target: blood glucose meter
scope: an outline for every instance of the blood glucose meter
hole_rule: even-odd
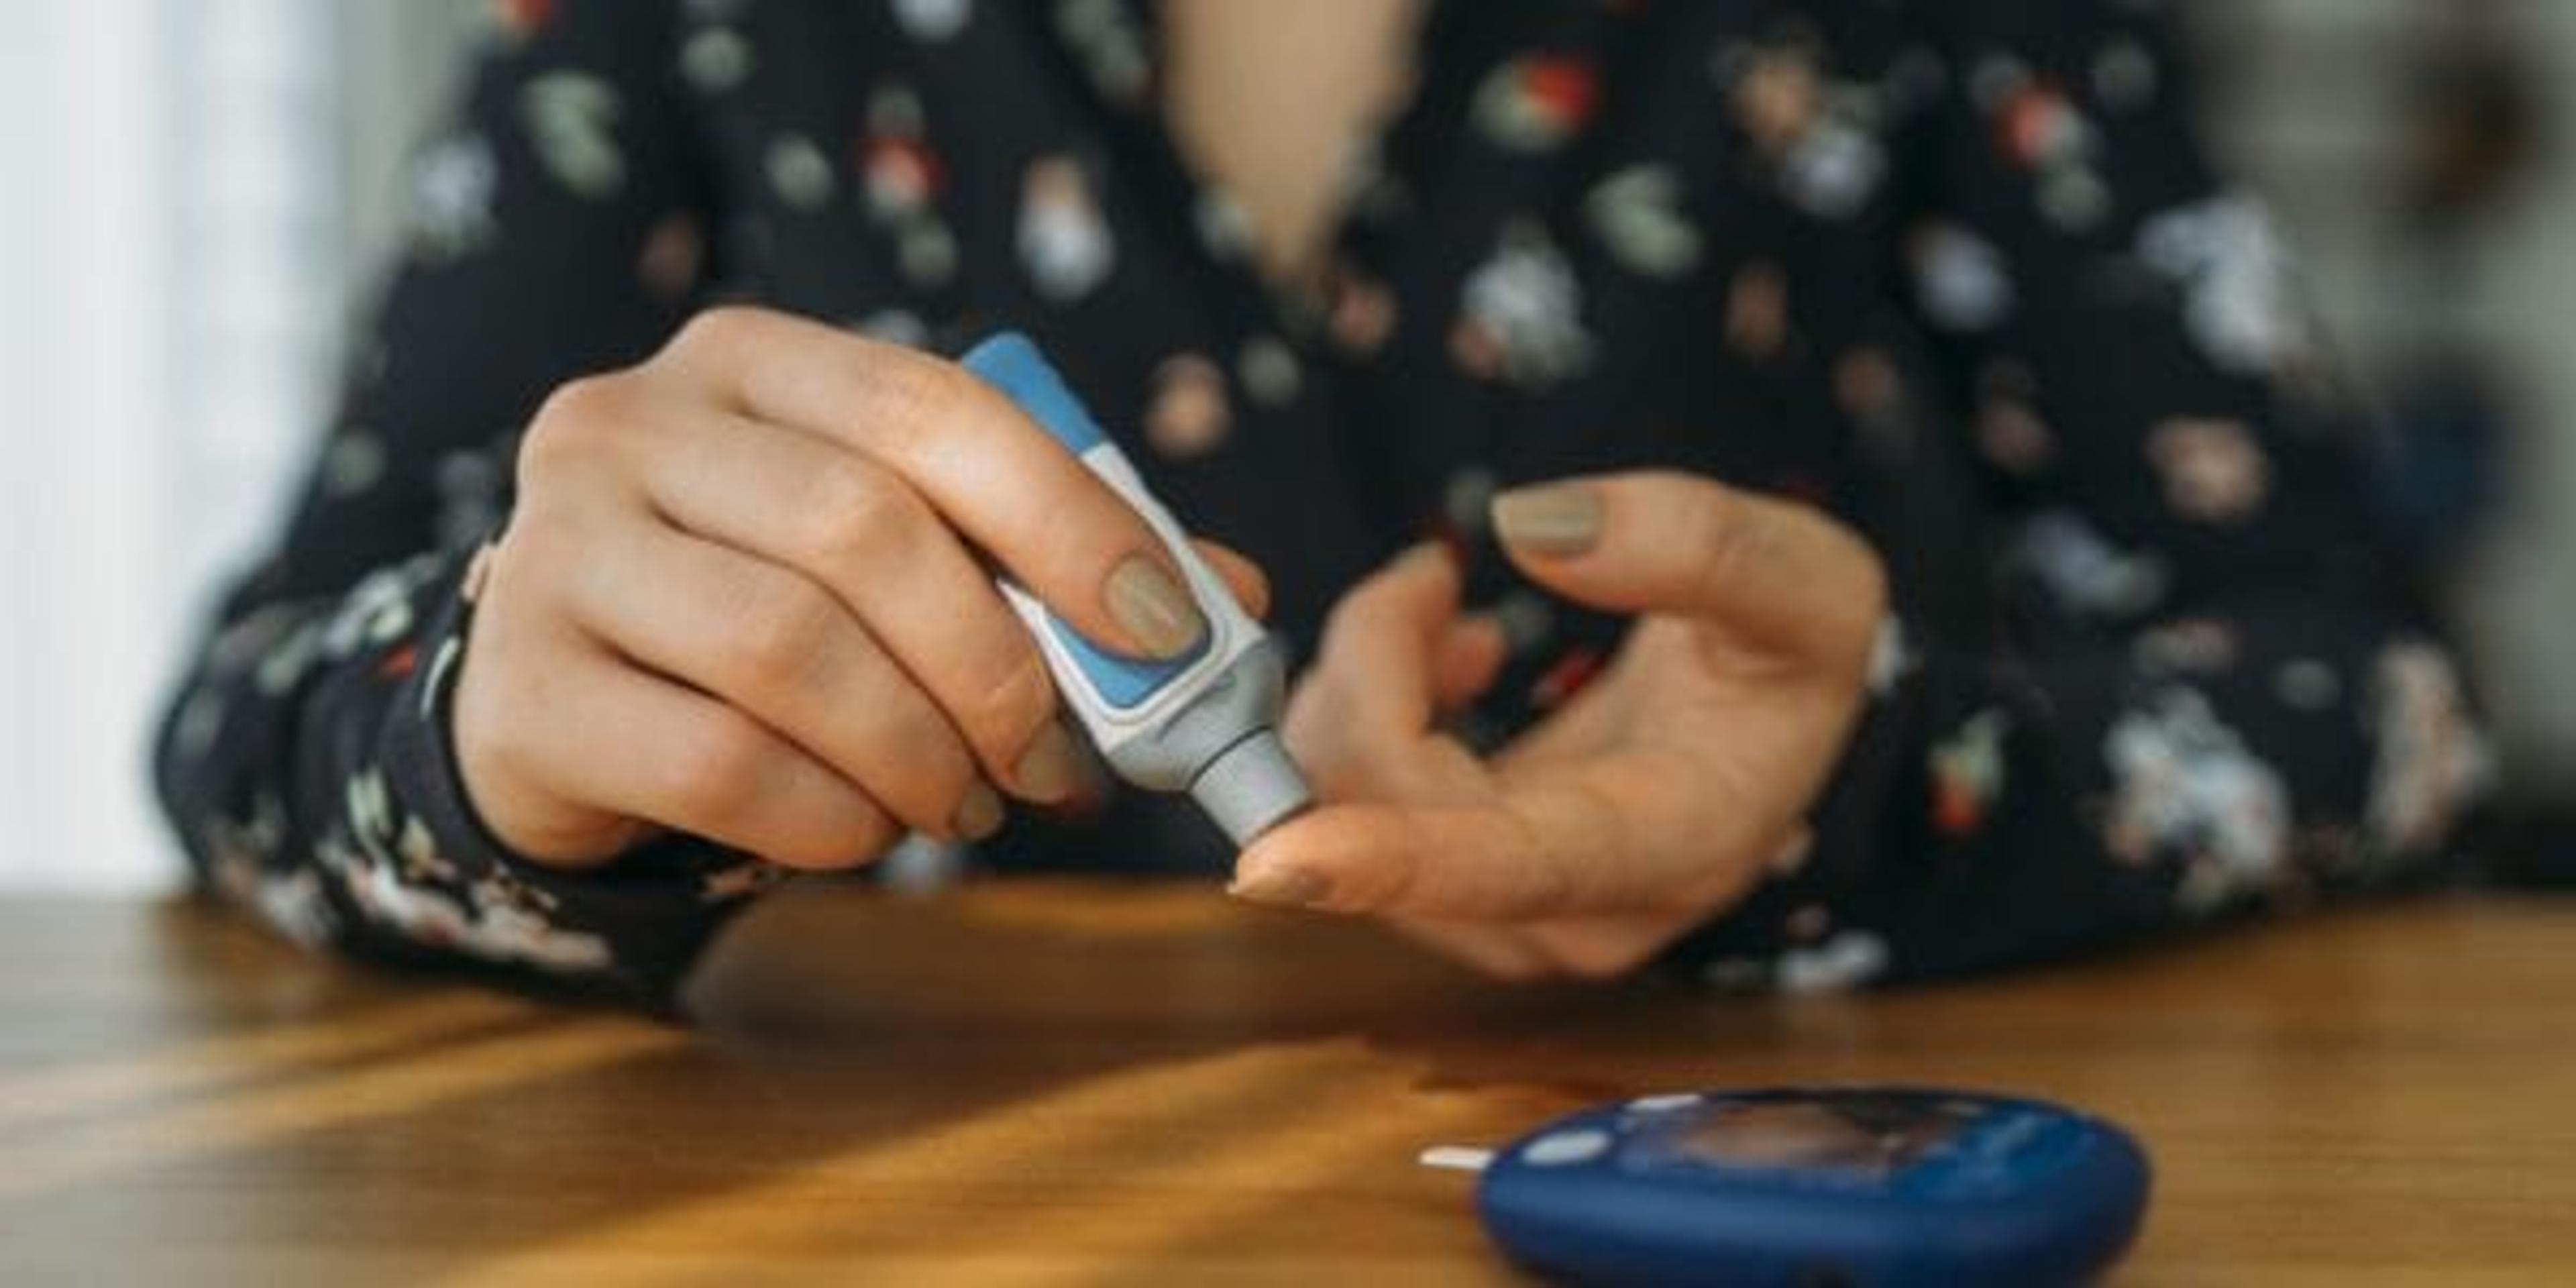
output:
[[[2099,1119],[2038,1101],[1939,1090],[1849,1088],[1702,1092],[1645,1096],[1560,1118],[1498,1151],[1448,1148],[1425,1151],[1424,1164],[1479,1169],[1478,1210],[1490,1234],[1512,1258],[1535,1270],[1588,1283],[1759,1285],[1786,1288],[2010,1288],[2087,1283],[2122,1255],[2139,1228],[2150,1184],[2146,1156],[2128,1134]]]

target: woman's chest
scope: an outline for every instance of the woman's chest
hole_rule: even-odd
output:
[[[1099,0],[1015,7],[915,0],[908,3],[698,6],[680,40],[681,69],[702,125],[720,219],[718,288],[907,343],[953,346],[1003,324],[1037,334],[1162,480],[1222,532],[1248,490],[1335,486],[1369,550],[1459,517],[1495,482],[1647,462],[1829,494],[1856,417],[1884,399],[1898,364],[1873,343],[1892,221],[1890,137],[1909,75],[1893,31],[1833,31],[1750,4],[1682,6],[1446,5],[1429,18],[1407,105],[1385,129],[1366,132],[1335,187],[1333,233],[1313,291],[1281,292],[1259,271],[1243,206],[1186,159],[1158,113],[1165,50],[1136,7]]]

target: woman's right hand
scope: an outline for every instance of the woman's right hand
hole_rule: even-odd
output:
[[[515,853],[563,867],[599,864],[661,829],[698,834],[787,866],[836,869],[872,860],[909,829],[975,840],[1002,822],[1001,792],[1038,802],[1064,798],[1084,774],[1036,646],[993,585],[985,558],[1007,570],[1088,639],[1142,657],[1186,653],[1206,627],[1167,552],[1129,506],[999,394],[953,363],[774,312],[728,307],[702,314],[643,365],[562,385],[530,424],[520,455],[516,510],[478,578],[476,621],[456,686],[453,737],[465,787],[486,826]],[[1264,589],[1250,563],[1212,548],[1213,560],[1257,611]]]

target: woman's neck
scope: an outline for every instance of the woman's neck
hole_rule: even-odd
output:
[[[1347,161],[1409,89],[1422,0],[1300,0],[1295,4],[1236,0],[1162,0],[1166,72],[1165,111],[1174,139],[1200,173],[1226,189],[1250,215],[1260,267],[1277,282],[1305,281],[1317,269],[1338,216]]]

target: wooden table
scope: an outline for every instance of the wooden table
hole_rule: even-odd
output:
[[[1479,982],[1354,926],[1239,910],[1204,891],[1027,883],[904,903],[845,888],[780,897],[741,926],[701,973],[701,1031],[315,961],[226,915],[190,904],[0,901],[0,1283],[575,1282],[1510,1282],[1470,1218],[1468,1179],[1412,1165],[1425,1143],[1493,1141],[1578,1102],[1652,1089],[1818,1079],[1932,1081],[2022,1090],[2097,1108],[2139,1130],[2160,1166],[2157,1204],[2124,1284],[2576,1284],[2576,905],[2465,899],[2342,914],[2149,956],[1997,982],[1881,996],[1719,1000],[1657,986],[1516,988]]]

